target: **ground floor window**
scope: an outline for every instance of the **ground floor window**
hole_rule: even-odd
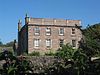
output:
[[[61,48],[64,43],[64,40],[62,39],[61,38],[59,44]]]
[[[49,48],[51,47],[51,39],[46,39],[46,47]]]
[[[34,39],[34,47],[39,47],[40,42],[39,41],[41,40],[37,39]]]
[[[76,40],[72,40],[72,47],[76,47]]]

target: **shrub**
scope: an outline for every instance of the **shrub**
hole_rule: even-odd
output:
[[[47,56],[55,56],[55,53],[54,53],[50,51],[50,52],[44,54]]]
[[[30,56],[40,56],[40,53],[35,51],[33,51],[33,52],[28,55]]]
[[[74,54],[74,52],[78,51],[77,50],[72,48],[69,44],[65,44],[67,45],[62,45],[62,48],[58,49],[58,51],[55,55],[64,59],[72,59],[72,58]]]

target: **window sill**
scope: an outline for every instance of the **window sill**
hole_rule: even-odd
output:
[[[76,34],[71,34],[72,37],[76,37]]]
[[[59,34],[59,36],[64,36],[64,34]]]
[[[46,50],[50,50],[52,48],[50,47],[51,48],[46,48]]]
[[[46,36],[50,36],[52,34],[46,34]]]
[[[39,47],[34,47],[34,49],[39,49]]]

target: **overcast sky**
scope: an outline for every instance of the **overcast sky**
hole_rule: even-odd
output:
[[[19,19],[23,19],[22,20],[24,26],[24,21],[25,15],[27,12],[29,16],[35,18],[51,18],[68,19],[81,20],[82,22],[82,27],[85,28],[88,24],[92,25],[90,24],[100,23],[100,0],[0,0],[0,38],[3,43],[8,43],[6,42],[13,41],[15,39],[17,39],[17,24]]]

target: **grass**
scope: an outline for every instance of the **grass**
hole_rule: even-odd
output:
[[[9,51],[13,52],[13,47],[7,47],[3,46],[5,47],[0,47],[0,52],[3,52],[4,48],[5,49]]]

